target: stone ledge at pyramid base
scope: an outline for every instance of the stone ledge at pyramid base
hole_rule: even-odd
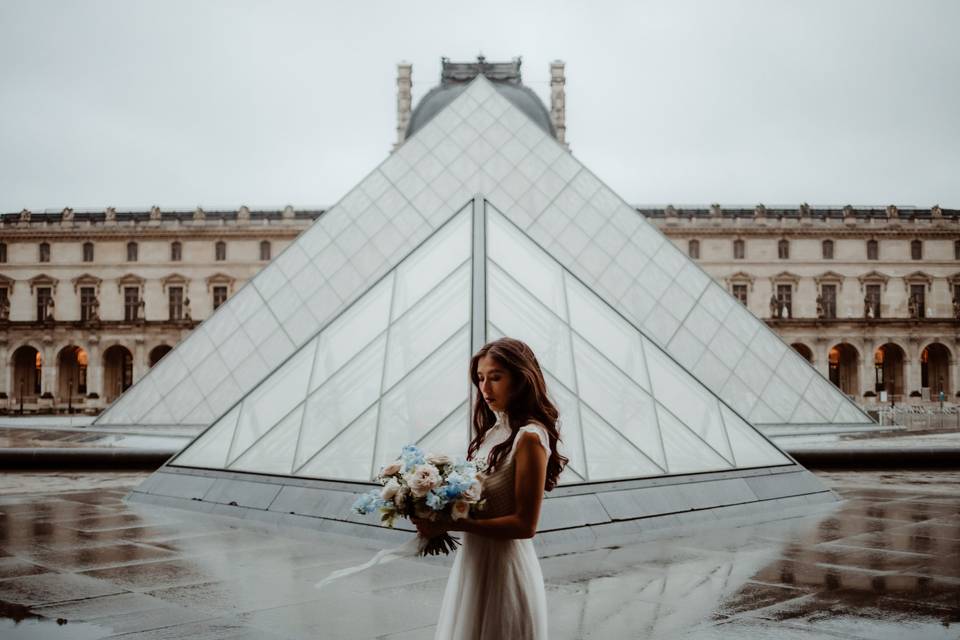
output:
[[[690,527],[708,529],[721,520],[769,521],[813,510],[840,500],[816,476],[797,464],[774,467],[561,486],[546,495],[534,543],[540,556],[582,551],[642,540],[653,531]],[[414,529],[403,519],[395,530],[378,526],[375,514],[360,516],[349,510],[356,496],[372,488],[370,484],[316,480],[164,466],[127,496],[130,502],[185,509],[216,515],[234,517],[256,527],[298,528],[368,540],[373,544],[402,544]]]

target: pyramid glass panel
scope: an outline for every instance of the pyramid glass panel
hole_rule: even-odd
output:
[[[589,480],[594,481],[624,478],[662,475],[664,470],[647,457],[619,432],[588,408],[582,408],[583,431],[588,455]]]
[[[385,394],[382,401],[377,443],[376,464],[385,464],[397,457],[403,446],[416,442],[426,435],[431,429],[446,419],[469,395],[466,365],[470,357],[469,328],[465,327],[443,345],[416,369]]]
[[[297,443],[297,435],[302,423],[303,411],[303,405],[300,405],[281,420],[279,424],[272,429],[229,466],[229,469],[279,475],[290,475],[292,471],[294,455]]]
[[[188,466],[214,468],[225,468],[227,461],[227,457],[240,412],[241,406],[238,404],[203,433],[194,440],[176,459],[181,465]]]
[[[375,405],[347,427],[339,437],[331,441],[319,451],[302,467],[296,471],[296,475],[303,477],[331,478],[360,481],[369,481],[374,477],[371,443],[376,437],[378,407]]]
[[[300,432],[295,465],[297,469],[354,421],[362,413],[377,402],[381,388],[380,382],[384,365],[387,338],[382,334],[343,367],[330,377],[307,398],[303,426]]]
[[[465,402],[445,420],[421,437],[415,444],[429,452],[436,452],[451,455],[464,455],[469,445],[468,431],[464,426],[469,423],[469,404]]]

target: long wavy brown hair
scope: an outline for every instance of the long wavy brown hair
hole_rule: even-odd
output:
[[[489,408],[480,391],[477,369],[479,360],[485,356],[490,356],[509,373],[512,387],[506,404],[506,414],[512,433],[506,441],[494,446],[488,455],[488,464],[494,469],[510,451],[520,427],[532,422],[541,424],[548,433],[551,452],[546,471],[545,490],[550,491],[556,486],[558,477],[569,460],[557,452],[557,444],[560,440],[557,424],[559,412],[547,395],[546,384],[541,368],[531,348],[520,340],[505,337],[486,344],[471,358],[469,375],[476,391],[472,422],[475,435],[468,448],[468,458],[473,458],[488,431],[494,426],[497,417],[494,411]]]

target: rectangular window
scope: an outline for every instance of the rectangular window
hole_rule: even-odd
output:
[[[881,284],[866,284],[866,305],[869,312],[869,317],[878,318],[880,317],[881,300]]]
[[[47,243],[41,243],[39,246],[39,262],[50,262],[50,245]]]
[[[87,321],[91,320],[95,296],[95,287],[81,287],[80,290],[81,314],[81,321]]]
[[[169,313],[169,320],[179,320],[183,319],[183,287],[168,287]]]
[[[745,255],[745,244],[743,240],[739,239],[734,240],[733,247],[733,255],[734,259],[744,259]]]
[[[0,308],[5,309],[8,317],[9,317],[9,295],[7,287],[0,287]]]
[[[925,318],[925,293],[926,285],[922,284],[910,284],[910,294],[916,306],[916,318]]]
[[[780,315],[781,318],[792,318],[792,285],[788,284],[777,284],[777,297]]]
[[[48,287],[37,287],[37,321],[42,322],[46,320],[48,316],[47,307],[48,309],[48,303],[52,297],[52,289]]]
[[[176,242],[171,243],[171,261],[182,261],[182,244],[178,241],[174,241]]]
[[[878,242],[875,240],[868,240],[867,245],[867,260],[878,260]]]
[[[911,243],[911,259],[916,260],[922,260],[922,241],[918,240],[913,240]]]
[[[83,244],[83,262],[93,262],[94,258],[94,247],[93,243],[88,242]]]
[[[137,314],[139,299],[139,287],[124,287],[124,321],[133,321],[137,319]]]
[[[215,260],[220,261],[226,260],[226,244],[222,241],[218,241],[215,245]]]
[[[220,306],[226,301],[227,297],[227,286],[213,286],[213,308],[216,309]]]
[[[133,242],[129,242],[127,245],[127,261],[134,262],[138,260],[138,247],[137,243]]]
[[[828,319],[836,319],[836,297],[837,287],[833,284],[824,284],[821,288],[821,293],[823,312],[823,318]]]
[[[732,288],[734,297],[738,299],[744,306],[747,306],[747,296],[748,284],[733,284]]]
[[[0,263],[7,263],[7,247],[6,243],[0,242]]]

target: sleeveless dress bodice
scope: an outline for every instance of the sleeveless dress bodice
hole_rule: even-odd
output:
[[[462,545],[457,551],[445,591],[435,635],[435,640],[547,640],[547,619],[546,596],[542,573],[531,539],[501,539],[463,532],[453,534],[461,538]],[[498,467],[484,475],[482,482],[485,509],[474,518],[487,519],[513,514],[515,510],[515,471],[514,454],[521,432],[528,431],[535,433],[550,456],[549,440],[545,429],[540,425],[530,424],[520,428],[511,450],[502,458]],[[498,422],[486,435],[474,457],[485,460],[493,447],[509,438],[511,431],[505,414],[498,414]]]

